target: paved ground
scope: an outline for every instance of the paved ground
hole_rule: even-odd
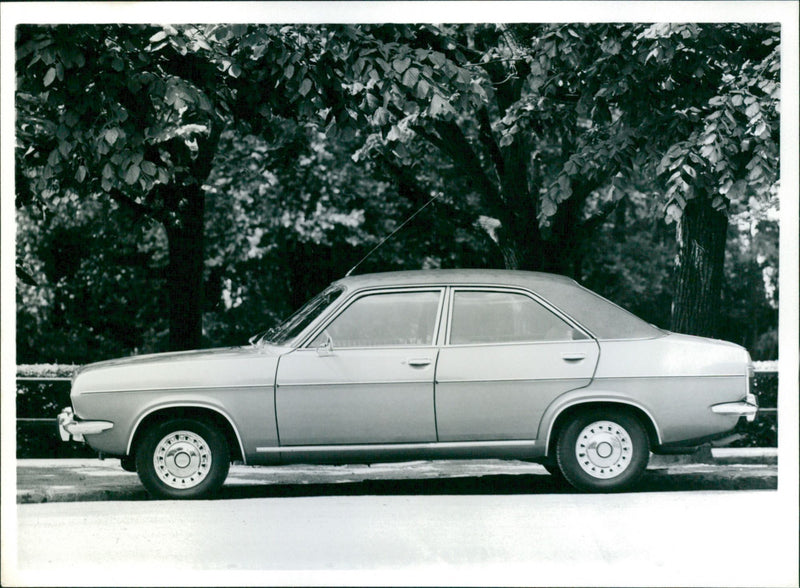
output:
[[[485,460],[463,461],[423,461],[365,466],[295,466],[265,467],[233,466],[219,498],[371,494],[526,493],[561,493],[573,491],[549,476],[542,466],[516,461]],[[652,456],[650,467],[638,487],[638,491],[723,490],[777,489],[777,451],[773,449],[736,449],[718,448],[691,456]],[[66,502],[116,500],[149,500],[136,474],[122,471],[118,460],[61,459],[57,460],[17,460],[17,503]]]
[[[83,502],[17,505],[17,557],[3,561],[3,586],[239,586],[308,585],[579,586],[797,586],[797,523],[788,494],[770,490],[663,492],[600,494],[537,492],[461,494],[429,492],[411,495],[394,489],[381,494],[260,497],[241,500]],[[421,481],[422,489],[466,479]],[[544,481],[548,476],[510,476]],[[349,484],[327,484],[340,490]]]

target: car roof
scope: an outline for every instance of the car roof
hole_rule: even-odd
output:
[[[643,339],[663,336],[664,332],[596,293],[585,288],[569,277],[549,273],[513,270],[487,269],[437,269],[433,270],[412,270],[356,275],[343,278],[334,283],[351,290],[405,286],[446,286],[450,285],[473,286],[503,286],[524,288],[536,293],[588,330],[599,339],[611,340],[620,339]]]
[[[491,269],[432,269],[430,270],[411,270],[375,273],[356,275],[343,278],[336,282],[349,288],[358,289],[369,287],[432,285],[454,285],[463,284],[532,287],[539,283],[556,281],[577,284],[573,279],[560,275],[538,272],[515,270]]]

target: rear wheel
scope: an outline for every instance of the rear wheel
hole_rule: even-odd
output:
[[[216,427],[204,420],[184,419],[174,419],[152,426],[143,436],[136,452],[136,470],[144,486],[153,496],[172,499],[202,498],[214,493],[222,486],[230,468],[230,452],[223,433]]]
[[[610,409],[594,409],[578,413],[560,431],[557,443],[557,458],[560,470],[569,483],[580,490],[602,492],[612,492],[626,489],[636,482],[645,470],[649,459],[649,443],[646,431],[638,418],[626,411]]]

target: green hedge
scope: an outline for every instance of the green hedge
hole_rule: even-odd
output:
[[[47,458],[93,457],[97,454],[83,444],[63,443],[57,431],[56,417],[62,408],[70,405],[70,382],[66,380],[34,381],[17,379],[16,418],[49,419],[45,421],[17,421],[17,458]],[[777,447],[777,413],[761,412],[753,423],[740,423],[736,431],[741,437],[731,445],[737,447]],[[762,408],[773,408],[777,406],[778,374],[771,372],[757,372],[754,382],[754,391],[759,397],[759,403]],[[45,366],[45,370],[38,366],[25,366],[37,368],[23,372],[18,371],[18,377],[46,377],[66,377],[74,372],[76,366]]]
[[[759,412],[756,418],[752,423],[740,422],[735,432],[743,436],[731,444],[732,447],[777,447],[778,433],[778,421],[777,412]],[[778,372],[756,372],[753,384],[753,392],[757,395],[760,408],[776,408],[778,393]]]

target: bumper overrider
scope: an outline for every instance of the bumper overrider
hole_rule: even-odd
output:
[[[754,422],[758,409],[758,405],[757,398],[754,394],[748,393],[745,399],[741,401],[718,404],[711,406],[711,411],[717,414],[744,416],[748,422]]]
[[[63,409],[57,418],[59,431],[62,441],[69,442],[69,441],[84,442],[84,435],[97,434],[110,429],[114,426],[112,422],[104,421],[76,421],[73,410],[69,407]]]

